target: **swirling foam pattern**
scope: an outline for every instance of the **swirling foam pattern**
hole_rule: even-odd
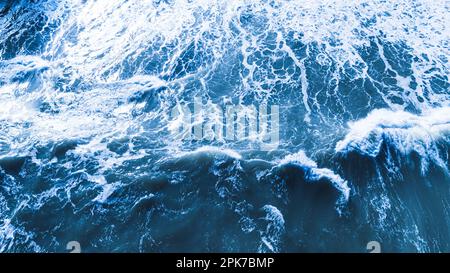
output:
[[[222,251],[231,252],[365,251],[367,241],[380,241],[383,251],[450,252],[450,180],[449,173],[450,125],[449,40],[450,5],[444,0],[367,1],[285,0],[145,0],[8,0],[0,2],[0,252],[64,252],[68,241],[79,241],[83,251],[144,252]],[[171,108],[180,104],[192,105],[194,96],[208,105],[279,105],[280,141],[277,150],[259,151],[252,136],[238,142],[180,140],[173,133],[174,123],[170,116]]]

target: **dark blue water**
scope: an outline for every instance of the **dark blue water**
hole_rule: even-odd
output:
[[[366,1],[331,4],[320,1],[257,0],[253,1],[182,1],[19,0],[0,2],[0,252],[68,252],[66,246],[69,241],[78,241],[83,252],[366,252],[369,241],[378,241],[383,252],[450,252],[450,130],[449,31],[446,23],[450,15],[450,8],[445,1]],[[234,139],[194,137],[197,126],[187,127],[191,137],[180,137],[180,120],[173,117],[174,109],[187,109],[195,114],[196,102],[202,106],[201,116],[222,121],[227,106],[241,112],[252,107],[266,106],[270,128],[274,128],[274,113],[278,111],[278,141],[267,149],[268,139],[246,129],[243,137]]]

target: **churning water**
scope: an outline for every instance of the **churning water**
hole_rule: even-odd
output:
[[[378,241],[383,251],[450,252],[450,86],[449,79],[450,3],[444,0],[364,0],[360,1],[282,0],[17,0],[0,3],[0,252],[65,252],[68,241],[78,241],[85,252],[204,252],[311,252],[348,251],[365,252],[368,241]],[[169,115],[175,106],[193,106],[194,98],[200,98],[206,113],[214,107],[276,105],[279,110],[279,141],[273,149],[261,149],[260,139],[251,135],[238,141],[183,138],[177,136],[177,122]]]

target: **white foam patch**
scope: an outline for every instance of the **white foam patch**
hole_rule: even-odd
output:
[[[75,138],[88,138],[100,135],[108,137],[114,133],[127,136],[126,128],[139,127],[143,120],[133,121],[131,113],[140,107],[124,102],[135,90],[142,90],[150,86],[141,84],[149,81],[153,87],[165,86],[169,83],[159,79],[172,73],[189,46],[194,45],[198,50],[207,52],[208,60],[194,72],[202,78],[218,66],[224,64],[223,59],[229,49],[242,53],[242,64],[248,72],[242,73],[241,78],[243,87],[264,97],[263,84],[294,83],[300,79],[256,77],[262,67],[251,61],[255,54],[265,50],[259,30],[263,30],[276,35],[276,49],[273,58],[290,56],[301,73],[301,86],[299,90],[306,113],[305,120],[309,121],[311,111],[308,80],[305,71],[305,60],[294,54],[295,49],[288,47],[289,33],[294,33],[295,38],[305,44],[316,42],[324,47],[317,62],[328,65],[334,64],[340,67],[358,65],[363,62],[356,48],[370,43],[370,37],[376,36],[389,42],[405,42],[419,59],[413,66],[414,75],[420,86],[415,90],[410,90],[412,94],[422,94],[426,86],[430,93],[430,74],[424,73],[432,68],[448,72],[448,63],[444,57],[449,55],[448,46],[449,34],[445,26],[449,19],[448,6],[446,0],[430,1],[404,1],[397,3],[382,0],[345,2],[306,0],[301,2],[295,1],[245,1],[233,0],[224,2],[209,0],[190,1],[186,0],[163,1],[117,0],[113,1],[77,0],[67,0],[54,7],[46,7],[49,22],[62,18],[57,31],[53,34],[41,58],[21,55],[0,64],[0,80],[5,82],[0,88],[0,120],[8,122],[6,128],[2,128],[1,138],[13,144],[0,150],[26,150],[32,143]],[[80,81],[91,86],[83,93],[55,91],[55,82],[68,89]],[[34,72],[39,80],[35,84],[11,82],[14,77],[23,72]],[[151,59],[159,55],[157,75],[143,76],[148,73],[142,60]],[[54,113],[42,113],[36,107],[42,102],[47,103]],[[396,75],[399,85],[406,89],[411,79]],[[247,26],[243,17],[248,15],[250,19],[260,22],[258,26]],[[444,94],[430,94],[431,102],[440,103]],[[180,89],[184,88],[183,81],[193,75],[187,75],[183,78],[173,80],[172,84],[179,84]],[[130,68],[129,64],[136,64],[132,74],[122,77]],[[361,77],[367,76],[367,68],[357,70]],[[148,117],[163,116],[165,111],[158,113],[147,113]],[[412,101],[415,96],[410,95],[407,99]],[[208,35],[215,38],[203,38]]]
[[[281,236],[285,233],[285,222],[284,218],[282,214],[278,208],[272,205],[265,205],[261,208],[266,214],[264,218],[268,223],[264,230],[261,231],[261,239],[262,243],[259,248],[259,252],[265,252],[266,249],[272,252],[279,252],[279,244],[281,240]]]
[[[1,215],[3,219],[0,220],[0,253],[4,252],[9,251],[14,248],[15,245],[20,244],[26,244],[34,252],[42,252],[42,248],[33,241],[34,233],[30,231],[25,230],[23,227],[13,224],[13,220],[17,213],[25,207],[29,205],[28,203],[29,199],[27,200],[23,200],[19,202],[14,210],[9,215],[5,214]]]
[[[92,200],[95,202],[98,202],[103,203],[107,200],[110,195],[115,191],[117,187],[117,183],[108,183],[103,175],[90,175],[86,174],[89,181],[93,182],[101,186],[102,188],[102,192]]]
[[[185,152],[181,152],[177,153],[175,157],[179,158],[182,157],[188,157],[194,155],[204,154],[219,155],[223,155],[231,158],[238,159],[242,159],[242,156],[237,152],[231,149],[222,148],[211,146],[203,146],[193,151]]]
[[[199,38],[206,30],[231,40],[235,34],[229,27],[234,24],[240,31],[246,47],[254,46],[251,31],[237,23],[240,15],[248,11],[263,18],[268,30],[302,31],[302,39],[305,43],[314,42],[325,44],[329,53],[335,60],[355,62],[359,57],[353,46],[367,44],[371,35],[376,36],[382,33],[388,41],[406,41],[419,55],[423,53],[435,58],[448,53],[447,43],[449,36],[445,23],[449,21],[448,4],[445,0],[416,0],[393,2],[380,0],[370,1],[349,1],[308,0],[300,1],[250,1],[230,0],[225,3],[211,0],[190,1],[186,0],[162,1],[157,4],[151,1],[129,0],[106,1],[89,1],[71,0],[65,4],[70,7],[71,15],[54,38],[47,54],[80,68],[78,73],[91,77],[100,77],[105,70],[113,68],[126,57],[136,57],[145,50],[145,46],[157,42],[168,45],[174,41],[180,42],[180,49]],[[218,43],[223,43],[223,39],[217,39],[214,52],[218,57],[222,56]],[[75,31],[76,40],[66,38]],[[363,35],[354,30],[364,30]],[[336,41],[341,41],[336,45],[332,43]],[[61,53],[61,46],[66,50]],[[177,40],[184,36],[185,40]]]
[[[59,92],[49,87],[50,82],[45,83],[41,88],[31,88],[30,82],[20,83],[13,83],[0,86],[0,120],[2,127],[0,134],[0,156],[31,155],[31,148],[37,143],[43,145],[50,142],[58,142],[73,139],[87,139],[93,142],[89,145],[93,148],[95,143],[100,142],[106,138],[114,137],[118,138],[130,136],[134,133],[139,133],[143,119],[133,120],[132,111],[136,105],[128,100],[129,96],[138,91],[151,87],[157,87],[165,83],[154,77],[137,77],[125,81],[117,82],[117,90],[112,91],[110,87],[106,86],[79,93],[67,92]],[[45,72],[49,77],[56,73],[52,68]],[[97,145],[97,148],[106,149],[106,145]],[[2,143],[7,143],[8,147],[2,148]],[[48,107],[47,111],[42,111],[41,107]],[[12,78],[15,72],[8,72]]]
[[[395,111],[384,109],[378,109],[371,112],[366,118],[353,122],[349,123],[349,131],[343,140],[339,141],[336,145],[335,149],[337,153],[345,154],[352,151],[371,157],[375,157],[380,153],[381,145],[386,140],[403,154],[407,154],[413,151],[417,152],[421,156],[422,164],[422,173],[426,172],[430,160],[446,170],[445,160],[440,157],[436,144],[442,140],[448,144],[450,133],[450,107],[441,107],[425,111],[420,115],[416,115],[403,111]]]
[[[293,154],[288,155],[278,162],[279,165],[284,165],[290,163],[297,163],[303,166],[310,168],[317,168],[317,163],[313,160],[308,157],[302,149],[298,152]]]
[[[288,155],[283,159],[278,161],[278,166],[289,164],[297,164],[303,168],[307,168],[310,172],[307,178],[311,180],[316,181],[324,178],[330,181],[335,188],[341,192],[342,196],[338,201],[339,205],[341,205],[347,202],[350,196],[350,189],[347,181],[343,179],[337,174],[335,174],[332,170],[325,168],[318,168],[317,163],[306,155],[302,150],[296,153]]]

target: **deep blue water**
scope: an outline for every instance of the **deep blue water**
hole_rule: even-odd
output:
[[[0,2],[0,252],[67,252],[66,246],[69,241],[79,241],[83,252],[367,252],[366,246],[369,241],[379,241],[382,252],[450,252],[450,129],[449,32],[450,7],[447,1],[418,0],[398,1],[373,0],[329,2],[325,1],[255,0],[251,1],[169,0],[19,0]],[[180,137],[180,123],[171,113],[179,106],[194,112],[196,99],[202,104],[203,116],[222,109],[232,106],[239,110],[268,105],[268,125],[273,123],[273,114],[278,108],[279,142],[269,149],[263,148],[268,139],[249,133],[238,139]]]

